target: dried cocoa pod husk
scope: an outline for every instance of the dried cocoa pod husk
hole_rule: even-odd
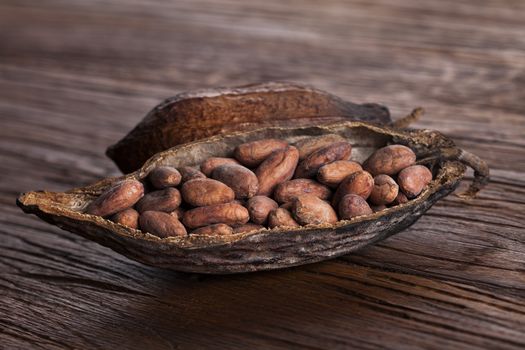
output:
[[[485,163],[477,157],[456,147],[452,141],[436,131],[424,130],[414,130],[404,131],[362,122],[343,122],[334,124],[305,127],[277,127],[227,134],[178,146],[155,155],[137,171],[121,177],[105,179],[92,185],[63,192],[31,192],[20,195],[17,203],[26,213],[33,213],[50,223],[104,245],[132,259],[151,265],[182,271],[221,274],[281,268],[324,260],[345,254],[388,237],[411,225],[437,201],[452,192],[458,185],[465,173],[467,164],[474,168],[474,181],[466,194],[470,197],[488,181],[488,169]],[[102,193],[115,184],[127,180],[144,181],[148,173],[157,166],[171,166],[178,169],[183,166],[199,164],[210,156],[229,157],[238,144],[264,138],[282,139],[292,144],[305,137],[320,136],[326,134],[340,134],[353,145],[352,158],[359,162],[368,158],[375,150],[390,144],[402,144],[412,149],[420,160],[433,169],[434,178],[425,187],[419,195],[402,205],[391,207],[385,210],[330,224],[264,229],[221,236],[175,236],[164,238],[117,224],[105,218],[85,213],[85,208]]]
[[[355,104],[323,91],[305,85],[282,82],[270,82],[230,88],[219,88],[200,90],[182,93],[167,99],[152,109],[139,124],[122,139],[107,149],[106,153],[125,174],[136,170],[149,158],[155,154],[177,145],[216,135],[258,129],[262,127],[279,126],[303,126],[352,120],[364,121],[385,124],[391,124],[390,114],[387,108],[378,104]]]

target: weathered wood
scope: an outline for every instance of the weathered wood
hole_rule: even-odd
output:
[[[5,0],[0,5],[0,223],[0,344],[7,349],[47,348],[268,348],[475,348],[522,349],[525,345],[525,161],[524,3],[519,1],[434,1],[306,2],[268,1],[258,4],[241,1],[120,2],[37,2]],[[218,277],[202,277],[178,274],[141,265],[95,244],[24,215],[13,203],[19,192],[40,188],[59,191],[93,182],[119,172],[104,154],[105,148],[126,134],[154,104],[176,93],[190,89],[242,84],[268,80],[288,80],[308,83],[355,102],[377,102],[388,106],[396,119],[420,104],[428,112],[415,126],[442,130],[462,147],[480,155],[490,163],[493,180],[479,198],[466,204],[452,195],[432,208],[415,226],[376,246],[329,262],[274,272]]]

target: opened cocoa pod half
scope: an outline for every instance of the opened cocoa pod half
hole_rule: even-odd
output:
[[[118,178],[109,178],[89,186],[61,193],[40,191],[21,194],[17,203],[26,213],[34,213],[49,223],[102,244],[130,258],[146,264],[181,271],[220,274],[274,269],[310,263],[340,256],[390,236],[411,225],[438,200],[455,190],[465,173],[467,164],[474,169],[474,181],[464,196],[471,197],[488,181],[488,166],[477,157],[456,147],[452,141],[436,131],[424,130],[404,131],[389,127],[355,121],[304,127],[269,127],[256,130],[230,133],[180,145],[154,155],[137,171]],[[316,192],[291,198],[292,203],[287,221],[275,220],[277,211],[289,212],[273,203],[262,215],[260,222],[264,222],[268,213],[268,226],[284,225],[270,229],[247,223],[253,215],[242,200],[234,200],[233,192],[208,207],[209,203],[194,203],[194,207],[181,210],[186,231],[176,215],[166,213],[180,203],[180,195],[175,192],[161,196],[168,205],[145,212],[147,217],[139,219],[140,227],[151,227],[152,234],[110,220],[113,213],[110,209],[103,212],[109,216],[95,215],[102,199],[118,197],[121,193],[134,193],[125,204],[129,206],[144,200],[140,191],[130,192],[125,188],[141,188],[140,184],[147,183],[151,172],[160,167],[183,169],[188,166],[194,169],[211,157],[232,158],[237,145],[264,139],[279,139],[288,143],[286,154],[293,154],[293,164],[297,164],[301,146],[306,138],[337,134],[352,146],[351,160],[361,164],[377,150],[392,144],[405,146],[416,155],[415,165],[424,165],[433,172],[430,181],[425,176],[420,194],[412,193],[405,203],[377,210],[355,211],[351,202],[343,201],[345,220],[337,220],[337,215],[323,195]],[[289,181],[294,173],[288,171],[282,181]],[[192,181],[217,181],[194,179],[179,186],[191,186]],[[224,228],[218,234],[209,235],[220,227]],[[352,194],[344,194],[343,198],[350,198]],[[114,187],[120,191],[107,191]],[[331,191],[326,187],[327,197]],[[182,197],[188,196],[183,190]],[[209,215],[210,207],[214,215]]]
[[[316,125],[338,121],[356,120],[386,124],[391,123],[390,114],[386,107],[376,104],[355,104],[323,91],[303,85],[279,82],[272,82],[232,88],[218,88],[182,93],[166,100],[152,109],[139,124],[122,139],[107,149],[106,153],[125,174],[137,170],[147,159],[159,152],[174,146],[203,138],[235,131],[253,130],[266,126],[292,125],[297,126]]]

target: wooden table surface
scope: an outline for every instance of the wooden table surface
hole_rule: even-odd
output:
[[[373,349],[459,348],[524,349],[525,340],[525,1],[512,1],[303,1],[267,0],[258,4],[241,0],[201,1],[125,1],[1,0],[0,9],[0,349],[188,349],[201,348],[246,349],[340,348]],[[411,228],[367,249],[332,261],[278,271],[228,276],[189,275],[143,266],[101,246],[23,214],[14,201],[19,192],[37,189],[67,190],[119,172],[104,154],[105,148],[120,138],[161,100],[182,91],[204,87],[237,85],[270,80],[284,80],[308,83],[356,102],[378,102],[389,106],[396,119],[415,106],[424,106],[428,114],[414,126],[441,130],[466,149],[484,158],[491,165],[492,183],[473,201],[467,204],[453,194],[437,204]]]

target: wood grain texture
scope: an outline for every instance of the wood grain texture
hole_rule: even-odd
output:
[[[523,1],[317,1],[267,1],[258,4],[241,1],[93,1],[87,2],[4,0],[0,4],[0,271],[0,347],[8,349],[207,348],[321,349],[328,348],[382,349],[453,348],[522,349],[525,345],[525,8]],[[64,190],[119,173],[104,155],[104,149],[127,133],[153,105],[178,92],[221,85],[238,85],[269,80],[303,81],[357,103],[376,102],[389,106],[395,119],[421,104],[428,114],[415,126],[440,130],[456,140],[459,146],[485,158],[492,168],[492,181],[476,200],[466,203],[454,196],[447,197],[408,230],[374,247],[328,262],[274,272],[218,277],[185,275],[142,266],[107,249],[22,214],[13,202],[19,192],[36,189]]]

